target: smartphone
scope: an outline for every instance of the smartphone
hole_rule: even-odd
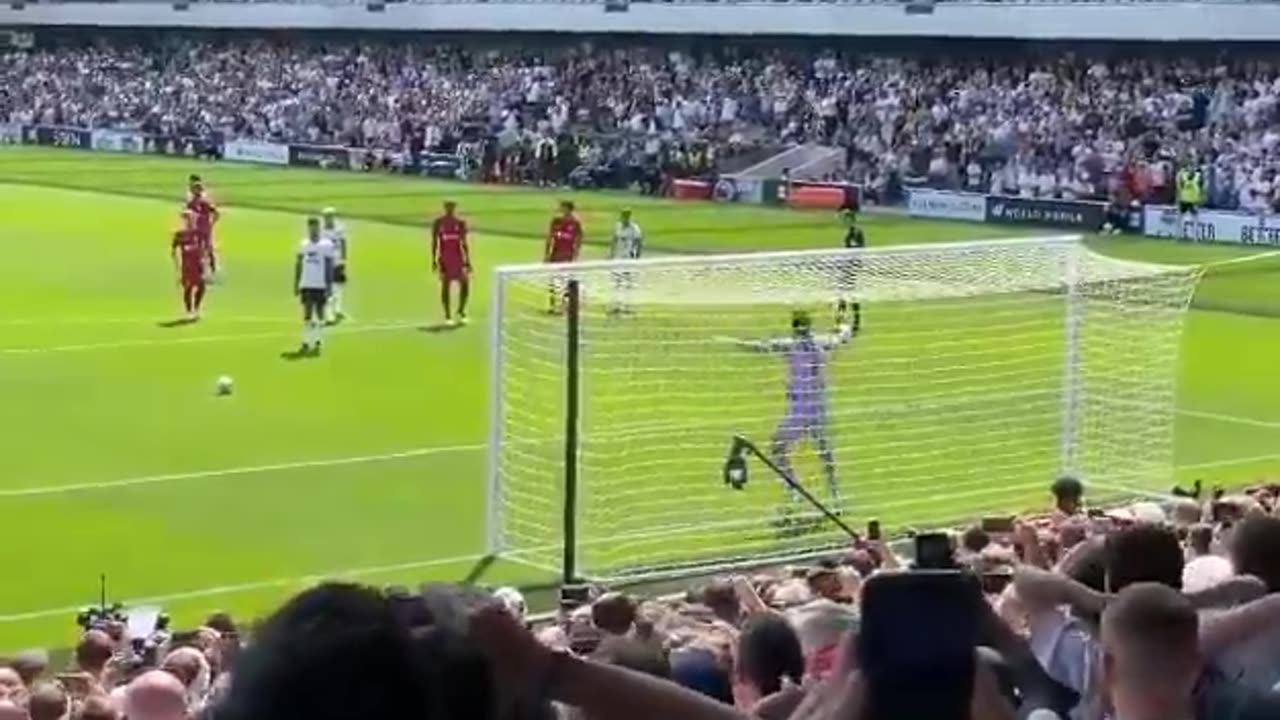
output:
[[[560,592],[560,610],[567,612],[587,604],[591,601],[590,595],[592,590],[589,585],[582,584],[582,585],[563,585]]]
[[[876,717],[925,717],[936,718],[967,717],[975,652],[979,640],[984,598],[976,575],[956,570],[940,571],[925,570],[896,573],[883,573],[871,577],[863,587],[860,630],[855,645],[858,663],[868,681],[868,700]]]
[[[880,520],[875,519],[868,521],[866,531],[867,539],[871,541],[879,541],[881,538],[881,531]]]
[[[1014,532],[1015,526],[1015,518],[1011,516],[1003,517],[986,517],[981,520],[981,528],[984,532],[991,533],[999,533],[1006,534]]]
[[[950,536],[944,533],[923,533],[915,537],[915,568],[921,570],[949,570],[955,567],[952,544]]]

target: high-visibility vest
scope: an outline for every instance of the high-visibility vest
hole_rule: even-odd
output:
[[[1184,169],[1178,173],[1177,183],[1178,187],[1178,198],[1180,203],[1197,204],[1201,201],[1201,176],[1198,170]]]

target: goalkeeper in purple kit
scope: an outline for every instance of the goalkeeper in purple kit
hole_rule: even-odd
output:
[[[774,461],[786,474],[794,479],[790,461],[791,449],[801,439],[808,437],[815,443],[822,463],[831,501],[838,513],[841,500],[836,475],[836,466],[828,431],[826,367],[829,355],[842,345],[849,343],[856,332],[850,321],[848,304],[841,300],[837,307],[836,327],[833,333],[817,335],[813,333],[811,315],[805,311],[792,312],[792,336],[759,341],[738,341],[742,347],[759,352],[784,354],[787,365],[786,411],[773,434],[771,442],[771,454]],[[792,490],[792,501],[798,500],[798,495]]]

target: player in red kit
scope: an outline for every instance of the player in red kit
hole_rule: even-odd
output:
[[[456,215],[456,203],[448,201],[444,203],[444,213],[432,223],[432,268],[438,275],[441,285],[441,300],[445,321],[450,326],[467,323],[466,310],[469,294],[469,277],[471,269],[466,222]],[[451,310],[451,285],[455,282],[459,285],[457,322],[453,317]]]
[[[574,214],[574,204],[570,201],[561,201],[560,206],[561,214],[552,219],[546,241],[544,252],[544,261],[549,263],[572,262],[577,260],[584,235],[582,225]],[[564,295],[563,281],[558,279],[552,281],[550,289],[550,312],[555,313],[561,312]]]
[[[203,248],[210,273],[215,275],[218,269],[213,237],[213,228],[219,218],[219,213],[210,196],[203,186],[200,176],[192,174],[189,178],[189,190],[186,208],[193,215],[194,221],[194,231]]]
[[[186,316],[190,320],[198,319],[206,288],[204,273],[205,250],[195,230],[195,219],[189,211],[182,214],[183,226],[173,233],[171,244],[171,255],[178,275]]]

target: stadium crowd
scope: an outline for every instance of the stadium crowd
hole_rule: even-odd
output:
[[[160,49],[110,44],[8,52],[0,57],[0,121],[137,129],[163,136],[244,138],[376,148],[384,166],[407,167],[423,150],[463,151],[472,177],[491,181],[639,186],[657,192],[661,176],[712,175],[723,159],[747,146],[818,142],[847,148],[847,175],[887,202],[903,182],[1046,197],[1088,197],[1172,201],[1177,165],[1195,162],[1205,172],[1205,204],[1214,208],[1280,208],[1280,66],[1270,60],[1094,60],[1068,53],[1044,62],[960,55],[929,60],[731,47],[704,53],[657,48],[580,45],[541,50],[481,49],[435,44],[283,44],[264,40],[221,44],[173,36]]]
[[[1171,720],[1261,720],[1280,717],[1280,485],[1267,485],[1236,496],[1188,490],[1164,502],[1146,501],[1106,513],[1086,506],[1082,484],[1067,477],[1053,484],[1053,512],[1008,523],[990,520],[951,534],[946,563],[980,582],[985,597],[961,683],[944,673],[951,661],[934,657],[944,641],[921,637],[911,626],[927,619],[871,607],[885,579],[922,574],[911,566],[924,558],[899,557],[888,543],[862,539],[816,565],[721,577],[677,597],[646,599],[595,589],[586,602],[536,622],[519,591],[432,584],[419,591],[330,583],[303,591],[247,633],[223,612],[213,615],[194,633],[157,632],[131,641],[125,622],[102,615],[88,621],[66,673],[50,674],[47,655],[30,651],[0,665],[0,720],[113,720],[399,718],[785,719],[812,720],[883,717]],[[920,645],[907,664],[896,664],[874,638]],[[960,689],[963,712],[949,714],[937,701]]]

